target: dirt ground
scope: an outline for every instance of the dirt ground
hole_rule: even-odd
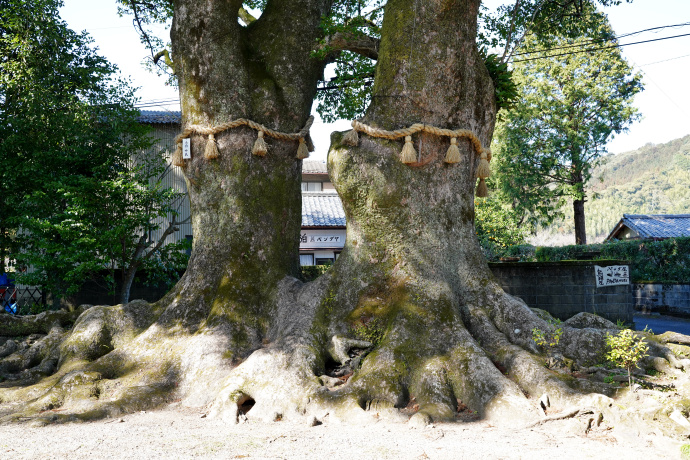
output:
[[[535,427],[497,427],[485,421],[442,423],[416,429],[404,424],[375,423],[367,426],[348,425],[325,422],[318,426],[286,421],[263,423],[249,421],[236,425],[205,417],[204,411],[173,405],[160,410],[133,414],[118,418],[86,423],[73,423],[39,426],[23,423],[0,426],[0,459],[93,459],[134,458],[138,459],[187,458],[231,459],[236,458],[276,459],[315,458],[380,459],[527,459],[540,458],[567,459],[681,459],[680,443],[652,434],[643,435],[629,431],[620,432],[605,423],[584,434],[584,419],[559,420]]]

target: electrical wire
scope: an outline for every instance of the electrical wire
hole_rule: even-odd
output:
[[[533,61],[535,60],[579,54],[608,49],[619,48],[626,46],[655,42],[665,40],[690,36],[690,32],[689,34],[684,34],[641,41],[623,44],[618,44],[595,48],[590,48],[582,50],[565,53],[555,54],[511,61],[511,62],[515,63]],[[547,52],[551,50],[547,49],[539,52]]]
[[[553,51],[565,49],[579,48],[586,45],[600,43],[608,40],[599,39],[601,40],[592,39],[594,40],[586,41],[576,44],[565,45],[551,48],[541,51],[525,51],[518,53],[514,53],[513,56],[521,56],[539,53],[545,51]],[[656,30],[658,31],[669,28],[677,28],[690,26],[690,22],[655,27],[632,32],[613,37],[609,40],[624,38]]]

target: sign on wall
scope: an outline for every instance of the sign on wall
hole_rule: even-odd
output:
[[[602,287],[618,285],[625,285],[630,284],[629,267],[624,265],[618,265],[616,266],[609,266],[605,267],[595,266],[596,287]]]
[[[304,249],[307,248],[343,248],[345,241],[345,230],[302,230],[300,237],[300,248]]]

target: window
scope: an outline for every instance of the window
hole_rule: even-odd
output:
[[[301,186],[301,190],[304,191],[322,191],[322,183],[320,182],[302,182]]]
[[[334,263],[334,259],[332,258],[317,258],[315,262],[316,265],[330,265]]]
[[[300,265],[303,266],[309,266],[314,265],[314,255],[312,254],[300,254]]]

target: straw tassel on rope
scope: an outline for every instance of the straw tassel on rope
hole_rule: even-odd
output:
[[[219,157],[219,153],[214,134],[209,134],[208,141],[206,145],[204,157],[207,159],[215,159]]]
[[[417,163],[417,153],[413,145],[411,136],[405,136],[405,143],[402,150],[401,155],[401,161],[406,164]]]
[[[487,186],[484,178],[480,178],[476,190],[476,197],[484,198],[488,197],[488,188]]]
[[[444,160],[446,163],[451,164],[458,163],[460,160],[460,154],[459,149],[457,145],[457,138],[453,137],[450,141],[450,145],[445,157]]]
[[[285,141],[292,141],[299,140],[299,144],[297,156],[300,160],[308,157],[310,151],[314,151],[314,146],[309,132],[314,120],[314,116],[309,116],[303,128],[298,133],[285,133],[274,130],[267,127],[254,121],[242,118],[234,120],[212,127],[208,127],[197,125],[191,125],[184,129],[175,139],[177,144],[177,149],[172,158],[173,163],[180,166],[184,166],[184,159],[181,150],[182,141],[189,138],[192,134],[208,135],[208,140],[206,146],[204,155],[206,159],[214,159],[219,157],[219,153],[215,138],[215,134],[234,128],[245,125],[258,132],[257,139],[252,148],[252,154],[259,156],[264,156],[267,152],[267,147],[264,137],[266,136]]]
[[[172,164],[175,166],[182,167],[184,166],[184,162],[182,154],[182,144],[183,143],[179,142],[176,144],[176,148],[172,156]]]
[[[301,159],[305,159],[309,157],[309,151],[304,138],[300,138],[299,141],[299,146],[297,152],[296,158]]]
[[[266,155],[267,151],[267,145],[264,139],[264,131],[258,131],[258,135],[252,150],[252,154],[262,157]]]
[[[479,182],[477,186],[476,195],[477,197],[481,197],[483,198],[488,196],[488,188],[486,184],[485,179],[489,177],[491,173],[488,157],[490,150],[487,154],[487,150],[482,150],[479,165],[477,171],[477,177],[479,178]]]
[[[482,178],[486,178],[490,177],[491,173],[488,157],[486,150],[483,150],[480,157],[480,160],[477,172],[477,177]]]

